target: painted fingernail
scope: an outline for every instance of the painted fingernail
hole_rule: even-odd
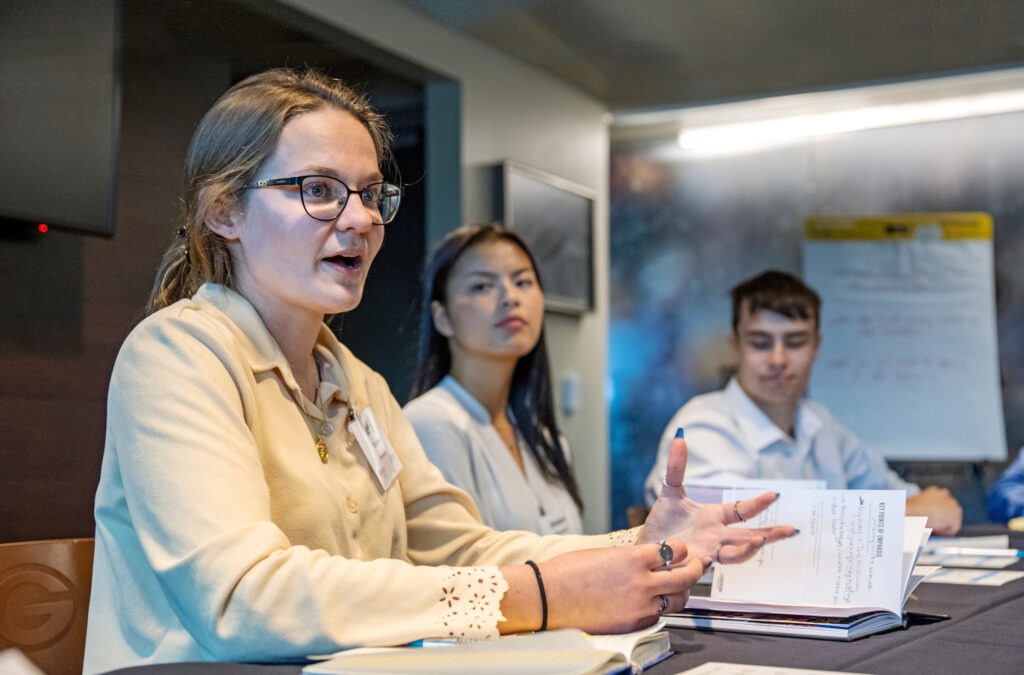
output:
[[[684,437],[684,427],[680,427],[676,429],[675,438],[683,439]]]
[[[793,536],[794,536],[800,533],[800,530],[795,528],[794,529]]]

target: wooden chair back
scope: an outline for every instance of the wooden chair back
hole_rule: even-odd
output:
[[[81,674],[82,670],[92,569],[94,542],[91,538],[34,541],[0,544],[0,649],[17,648],[47,675]]]

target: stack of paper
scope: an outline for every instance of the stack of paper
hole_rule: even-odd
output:
[[[924,581],[931,583],[984,586],[999,586],[1024,577],[1024,571],[1002,569],[1017,563],[1024,555],[1024,551],[1009,548],[1009,535],[999,535],[956,537],[934,537],[929,540],[919,560],[920,564],[937,565],[943,567]]]

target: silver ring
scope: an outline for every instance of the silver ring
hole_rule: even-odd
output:
[[[669,603],[668,598],[664,595],[659,595],[660,599],[660,607],[658,610],[658,615],[663,615],[666,611],[668,607]]]
[[[663,475],[662,482],[663,486],[667,488],[678,491],[681,497],[685,496],[682,484],[678,485],[670,485],[667,481],[667,477]]]
[[[746,519],[742,517],[739,511],[738,506],[740,502],[736,501],[733,505],[733,510],[735,515],[739,522],[746,522]]]
[[[715,562],[720,563],[718,564],[723,564],[721,558],[721,546],[719,546],[715,554]]]
[[[664,566],[670,566],[673,562],[673,556],[674,556],[672,548],[668,545],[665,540],[660,540],[658,553],[663,561]]]

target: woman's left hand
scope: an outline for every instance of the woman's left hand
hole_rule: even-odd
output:
[[[725,504],[698,504],[686,496],[683,486],[687,456],[686,440],[677,437],[671,442],[663,487],[638,535],[638,543],[649,543],[667,539],[679,539],[685,542],[690,556],[709,557],[717,563],[739,563],[753,557],[763,545],[795,535],[795,528],[787,525],[764,528],[735,528],[728,525],[749,520],[769,507],[778,497],[778,493],[768,492],[752,499]]]

